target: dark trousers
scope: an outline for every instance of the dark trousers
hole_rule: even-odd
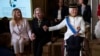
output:
[[[70,38],[66,40],[67,45],[66,47],[67,53],[68,51],[68,56],[79,56],[80,54],[81,44],[83,41],[83,37],[77,36],[71,35],[73,36],[68,37]]]
[[[33,43],[34,49],[33,47],[34,56],[42,56],[43,47],[46,43],[50,41],[49,39],[45,38],[38,38],[34,40],[34,45]]]

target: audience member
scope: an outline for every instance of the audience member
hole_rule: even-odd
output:
[[[11,40],[12,42],[13,48],[14,46],[14,51],[16,55],[17,56],[23,56],[24,50],[24,46],[27,42],[28,44],[29,38],[32,40],[34,39],[32,36],[31,30],[27,21],[27,20],[22,17],[22,14],[20,9],[19,8],[15,8],[14,10],[13,8],[12,14],[12,18],[9,23],[10,25],[10,30],[12,38]]]
[[[34,56],[42,56],[43,46],[51,40],[51,37],[50,32],[45,30],[45,26],[48,26],[49,28],[50,24],[50,23],[48,19],[44,17],[44,15],[41,9],[42,8],[37,7],[39,8],[35,8],[34,13],[33,17],[34,15],[34,17],[32,21],[32,32],[35,34],[36,38],[35,36],[36,39],[34,41],[34,46],[33,44],[34,48],[33,51],[34,49]]]
[[[0,56],[15,56],[14,52],[10,49],[11,43],[11,35],[8,33],[3,33],[1,34],[0,35]]]

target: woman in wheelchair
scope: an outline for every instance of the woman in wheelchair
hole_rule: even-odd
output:
[[[45,29],[49,29],[47,30],[52,31],[60,29],[64,27],[65,25],[67,28],[67,30],[64,35],[64,41],[66,41],[65,44],[67,44],[66,48],[67,52],[67,56],[80,56],[81,44],[83,41],[83,37],[85,37],[85,23],[82,17],[77,15],[78,11],[77,4],[70,4],[69,7],[69,13],[70,15],[66,17],[65,18],[62,22],[57,25],[49,27],[45,27]]]

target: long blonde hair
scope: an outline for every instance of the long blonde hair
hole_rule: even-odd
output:
[[[22,14],[20,9],[18,8],[14,8],[12,12],[12,21],[13,25],[17,24],[17,21],[15,16],[14,15],[16,11],[19,11],[20,12],[20,16],[21,16],[19,20],[18,18],[18,21],[22,21],[23,17],[22,19]]]
[[[34,12],[33,17],[36,17],[36,11],[40,11],[43,17],[44,17],[44,14],[41,8],[39,7],[38,7],[34,9]]]

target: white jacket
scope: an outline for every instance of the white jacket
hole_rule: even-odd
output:
[[[81,29],[79,33],[83,34],[79,36],[85,37],[85,23],[82,17],[78,16],[74,17],[69,16],[69,19],[70,23],[75,29],[77,32],[77,27],[81,27],[79,28]],[[67,24],[66,19],[66,17],[61,23],[55,26],[49,27],[49,31],[57,30],[63,28],[65,25],[67,28],[67,30],[64,35],[64,40],[66,40],[72,35],[73,35],[72,31],[70,29]]]
[[[12,41],[14,39],[20,39],[20,36],[22,36],[28,40],[29,40],[29,37],[31,37],[31,31],[28,23],[26,19],[23,19],[22,25],[16,26],[18,25],[14,25],[13,27],[12,19],[9,23],[10,27],[10,32],[12,37]],[[20,30],[19,31],[19,29],[20,29]]]

